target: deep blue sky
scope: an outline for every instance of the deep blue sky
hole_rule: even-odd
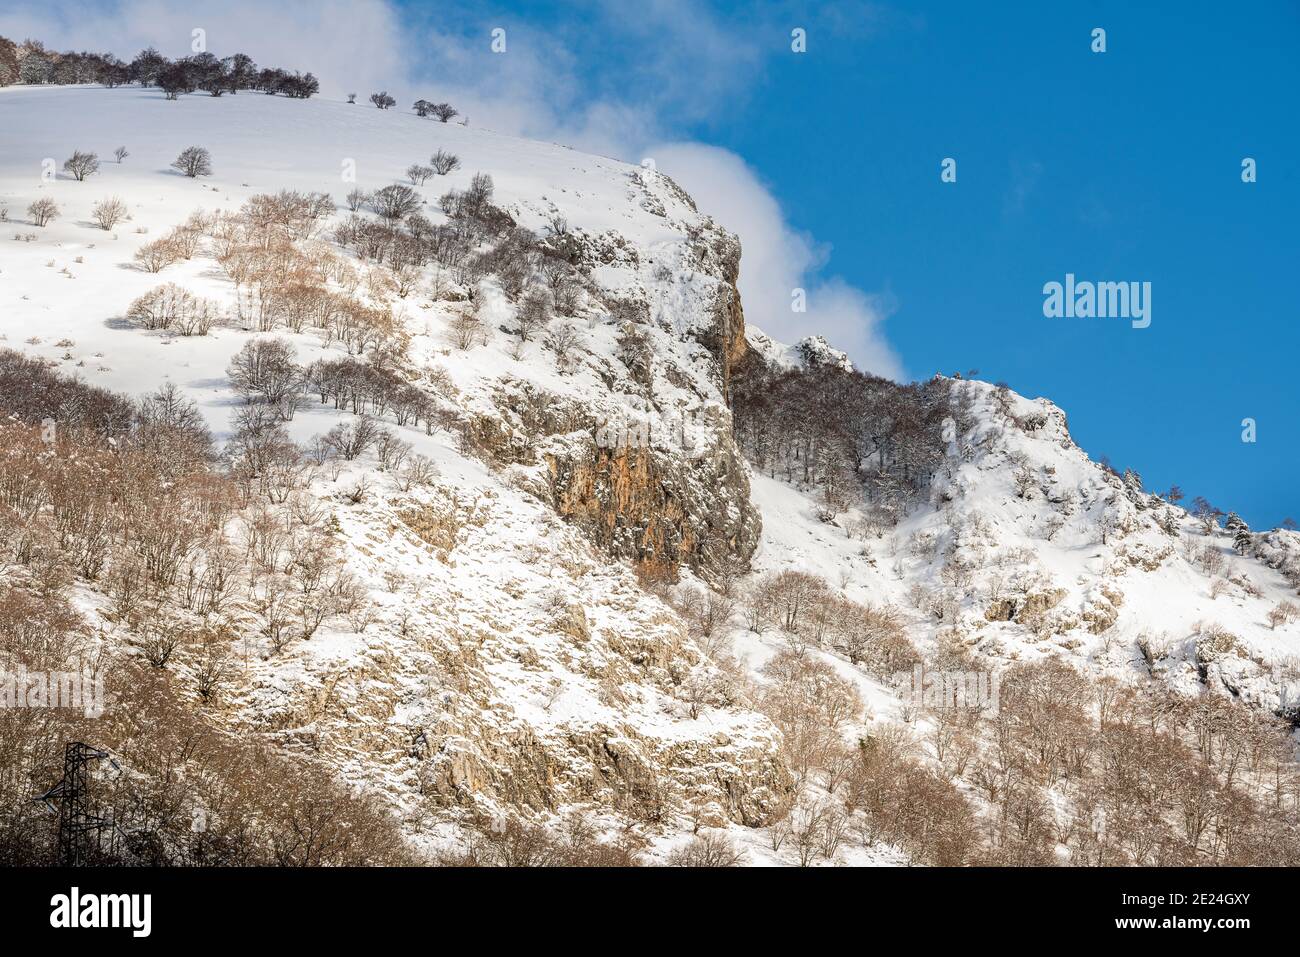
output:
[[[1045,395],[1067,410],[1075,439],[1092,454],[1138,471],[1152,490],[1178,484],[1263,528],[1300,513],[1300,391],[1296,382],[1300,204],[1300,108],[1300,14],[1295,3],[1024,3],[901,3],[827,11],[826,7],[704,5],[710,29],[756,47],[760,60],[722,107],[659,117],[675,135],[733,150],[761,175],[792,225],[831,247],[827,268],[862,289],[887,293],[895,305],[884,331],[911,376],[974,369],[1027,395]],[[564,52],[565,68],[604,97],[617,88],[627,103],[655,96],[652,82],[638,95],[638,58],[654,61],[682,37],[618,23],[618,17],[567,4],[475,5],[456,22],[420,3],[449,33],[494,23],[546,32]],[[1083,279],[1152,282],[1152,325],[1136,331],[1123,319],[1044,319],[1042,285],[1069,272]],[[808,53],[789,52],[789,28],[808,28]],[[1249,155],[1258,161],[1258,183],[1242,184],[1240,161]],[[1090,52],[1090,31],[1099,25],[1107,30],[1107,53]],[[958,161],[958,183],[940,183],[940,160]],[[1258,442],[1240,441],[1245,417],[1258,421]]]

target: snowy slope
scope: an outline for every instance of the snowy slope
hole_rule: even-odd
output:
[[[709,323],[722,278],[707,269],[711,245],[736,241],[701,215],[672,183],[652,172],[560,147],[338,102],[297,102],[257,95],[164,101],[157,90],[17,87],[0,90],[0,205],[9,211],[0,263],[0,345],[22,350],[94,385],[141,396],[169,379],[197,402],[218,439],[229,434],[231,414],[242,405],[224,371],[232,355],[255,334],[234,320],[232,287],[206,250],[155,275],[134,266],[133,253],[198,210],[236,212],[250,196],[285,189],[329,192],[341,206],[344,193],[402,181],[404,168],[443,148],[460,156],[461,168],[422,187],[431,220],[442,191],[465,188],[476,171],[494,177],[495,203],[537,233],[557,213],[599,258],[579,318],[581,365],[562,376],[552,355],[489,326],[485,343],[464,352],[451,349],[446,327],[465,305],[419,292],[388,302],[410,338],[411,376],[446,376],[440,399],[457,422],[514,414],[524,394],[540,393],[582,409],[586,432],[550,440],[558,456],[597,426],[698,417],[705,432],[726,427],[716,361],[687,331]],[[406,427],[400,437],[438,466],[433,490],[401,492],[369,457],[315,478],[310,489],[338,523],[351,570],[364,577],[376,610],[369,621],[332,621],[315,638],[274,656],[245,653],[239,685],[222,717],[229,726],[267,733],[290,748],[308,742],[337,762],[345,779],[383,791],[417,837],[428,832],[430,804],[454,808],[471,797],[548,812],[572,801],[594,801],[641,821],[689,796],[714,800],[717,822],[760,823],[789,784],[775,756],[779,739],[772,724],[722,689],[688,708],[679,699],[681,681],[718,682],[670,610],[640,590],[628,567],[607,560],[535,495],[546,460],[489,470],[449,432]],[[204,337],[144,331],[123,320],[130,301],[166,280],[224,305],[226,319]],[[605,297],[644,300],[651,308],[655,403],[620,383],[614,343],[619,329],[604,310]],[[102,170],[85,182],[39,176],[45,156],[60,162],[76,148],[98,152]],[[351,416],[313,401],[286,425],[303,442]],[[193,181],[168,168],[179,151],[192,144],[211,150],[215,174]],[[128,203],[131,219],[107,233],[90,223],[91,205],[112,195]],[[343,353],[316,334],[280,331],[303,362]],[[45,229],[26,222],[26,205],[40,197],[54,198],[62,214]],[[496,323],[507,325],[514,307],[487,286],[478,294],[497,303]],[[375,487],[362,505],[341,494],[363,477]],[[83,605],[102,608],[103,597],[83,586]],[[131,154],[119,165],[110,156],[119,143]]]
[[[406,167],[443,148],[460,156],[461,169],[417,188],[436,223],[439,196],[485,171],[495,180],[495,203],[537,234],[560,215],[583,244],[591,281],[573,318],[577,362],[566,370],[544,346],[509,335],[515,308],[489,281],[473,291],[492,320],[482,343],[460,351],[448,337],[468,290],[440,296],[428,284],[386,300],[409,339],[407,376],[421,387],[434,382],[443,412],[464,431],[394,428],[439,470],[432,488],[406,490],[370,456],[313,475],[309,493],[332,518],[349,566],[367,585],[372,613],[330,623],[316,636],[277,655],[245,654],[237,687],[216,719],[229,728],[328,756],[344,780],[383,795],[421,846],[446,843],[464,812],[523,808],[544,816],[588,802],[642,828],[655,856],[682,842],[687,802],[704,799],[710,824],[731,829],[752,863],[791,863],[791,851],[772,851],[762,827],[792,794],[778,731],[688,638],[679,615],[642,586],[626,558],[642,558],[619,509],[704,511],[720,543],[754,544],[753,575],[788,569],[813,572],[851,600],[902,609],[910,637],[927,653],[952,637],[990,665],[1060,656],[1088,672],[1134,682],[1152,676],[1187,694],[1231,694],[1252,708],[1280,713],[1300,696],[1300,622],[1271,626],[1268,612],[1295,595],[1279,569],[1300,558],[1300,536],[1280,530],[1260,537],[1254,554],[1236,555],[1231,538],[1111,475],[1071,441],[1061,409],[967,381],[973,423],[954,439],[933,493],[892,528],[872,528],[855,509],[827,521],[814,493],[737,465],[726,400],[727,343],[718,318],[734,306],[735,237],[705,217],[668,178],[608,158],[359,105],[246,94],[165,102],[156,90],[10,87],[0,91],[0,209],[0,341],[96,385],[141,396],[170,380],[196,401],[219,440],[242,402],[226,376],[230,357],[257,335],[234,319],[232,284],[206,250],[155,275],[134,266],[133,253],[200,210],[234,213],[252,196],[284,189],[329,192],[345,217],[344,194],[403,181]],[[221,303],[226,319],[201,338],[143,331],[123,319],[131,300],[166,281]],[[856,688],[866,708],[845,739],[904,718],[897,689],[829,650],[810,649]],[[630,457],[593,458],[593,434],[633,432],[650,425],[649,455],[669,502],[646,504]],[[749,328],[748,346],[775,364],[850,366],[845,355],[816,335],[790,347]],[[620,301],[642,306],[652,368],[637,382],[620,358]],[[760,688],[762,667],[786,645],[780,633],[749,631],[732,621],[732,649]],[[311,401],[286,426],[303,443],[352,416]],[[57,168],[74,149],[97,151],[102,168],[86,182],[40,176],[47,157]],[[279,331],[303,362],[344,354],[314,331]],[[214,175],[191,181],[168,167],[191,144],[212,150]],[[91,205],[113,195],[127,202],[132,219],[105,233],[90,222]],[[1237,637],[1237,651],[1210,661],[1197,653],[1201,634],[1217,623]],[[844,848],[841,863],[902,863],[891,848]],[[26,205],[45,196],[59,204],[62,215],[44,229],[27,222]],[[587,466],[610,484],[555,490],[556,475]],[[682,561],[708,579],[715,556],[707,542]],[[78,600],[94,615],[106,599],[84,582]],[[494,445],[471,447],[465,433],[487,425]],[[702,536],[690,513],[676,528],[684,542]],[[363,502],[347,496],[360,480],[373,484]],[[119,165],[110,156],[119,144],[131,154]]]
[[[940,632],[955,629],[967,646],[996,663],[1061,655],[1093,673],[1134,680],[1151,672],[1186,693],[1198,693],[1204,685],[1280,714],[1299,700],[1300,624],[1272,625],[1268,612],[1297,595],[1278,569],[1295,557],[1300,534],[1279,529],[1257,537],[1254,554],[1237,554],[1232,534],[1218,528],[1209,534],[1184,509],[1132,488],[1090,458],[1070,439],[1064,413],[1047,399],[1028,400],[979,381],[958,384],[971,394],[976,424],[954,443],[929,505],[916,508],[894,528],[861,538],[852,533],[854,514],[823,523],[816,497],[772,477],[754,476],[753,497],[764,519],[764,536],[754,564],[761,570],[812,570],[857,601],[887,601],[908,611],[911,634],[932,646]],[[1211,665],[1209,682],[1198,679],[1196,649],[1199,631],[1217,623],[1240,639],[1240,652]],[[997,602],[1046,595],[1051,607],[1035,621],[1001,620]],[[1139,649],[1139,639],[1163,653],[1150,670]],[[1200,558],[1205,550],[1219,554],[1222,567],[1209,573]],[[945,582],[944,567],[966,569]],[[760,335],[755,347],[771,347]]]
[[[198,95],[167,103],[156,90],[10,87],[0,90],[0,116],[7,134],[0,148],[0,205],[10,213],[0,277],[4,282],[2,327],[11,346],[39,335],[33,353],[55,358],[106,388],[139,392],[141,369],[164,372],[199,397],[218,433],[226,429],[232,395],[223,385],[225,364],[240,342],[229,334],[221,348],[175,337],[126,335],[117,321],[135,297],[167,280],[205,296],[229,298],[229,284],[204,257],[151,275],[130,266],[134,251],[198,210],[236,212],[249,197],[286,188],[330,193],[339,204],[354,187],[369,191],[405,179],[403,170],[441,148],[459,155],[462,167],[419,188],[431,208],[448,189],[464,189],[479,170],[493,175],[497,201],[524,226],[539,231],[556,211],[593,238],[615,234],[649,266],[668,267],[672,298],[661,301],[680,325],[702,320],[693,286],[709,279],[677,274],[684,229],[673,219],[648,213],[645,207],[666,208],[673,217],[700,219],[667,180],[633,166],[561,147],[334,101],[297,102],[256,94],[216,99]],[[448,368],[462,384],[512,365],[503,341]],[[52,182],[40,178],[47,157],[56,168],[77,148],[100,154],[100,174],[78,183],[61,171]],[[214,176],[190,180],[169,166],[179,152],[190,145],[206,146],[213,154]],[[107,234],[89,222],[93,203],[110,196],[122,197],[132,218]],[[643,289],[649,283],[636,271],[610,263],[596,278],[613,292]],[[28,202],[51,197],[63,212],[49,227],[37,230],[25,221]],[[417,333],[426,329],[423,305],[413,299],[400,304]],[[446,344],[432,335],[416,348],[446,351]],[[110,155],[118,144],[131,153],[120,165]],[[527,365],[553,388],[563,382]],[[75,339],[71,360],[57,341]],[[36,235],[32,243],[8,241],[14,236]]]

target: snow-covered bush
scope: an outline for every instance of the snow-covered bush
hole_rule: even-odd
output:
[[[190,178],[212,175],[213,170],[211,154],[205,147],[191,146],[183,150],[171,166]]]
[[[157,273],[183,258],[182,253],[175,242],[169,238],[161,238],[145,244],[138,249],[133,257],[142,270],[151,273]]]
[[[248,341],[232,359],[226,370],[232,388],[250,402],[259,401],[274,407],[302,390],[303,371],[295,361],[295,352],[291,343],[284,339],[258,337]]]
[[[98,172],[99,168],[98,156],[92,152],[84,152],[77,150],[63,163],[63,169],[71,175],[78,181],[83,181],[88,177]]]
[[[32,221],[35,226],[44,227],[60,214],[59,207],[52,198],[44,197],[32,202],[27,209],[28,215],[32,217]]]
[[[424,185],[434,173],[434,169],[430,166],[418,164],[413,164],[406,169],[406,174],[411,180],[414,185]]]
[[[91,216],[93,221],[103,230],[110,231],[116,224],[129,218],[128,210],[125,203],[117,197],[110,197],[96,203],[92,208]]]
[[[169,330],[173,328],[183,336],[206,335],[217,319],[218,307],[212,302],[195,296],[186,290],[172,283],[168,283],[144,294],[133,301],[127,311],[127,319],[148,330]]]
[[[449,152],[439,149],[433,153],[430,159],[430,165],[437,175],[447,175],[460,167],[460,161],[457,156]]]
[[[400,221],[418,210],[421,203],[419,195],[411,187],[399,184],[394,184],[375,191],[370,198],[371,206],[380,217],[391,223]]]

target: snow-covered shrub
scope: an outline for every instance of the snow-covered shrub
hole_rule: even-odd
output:
[[[400,471],[413,450],[411,444],[399,438],[393,432],[380,428],[375,441],[375,450],[382,470],[389,471]]]
[[[1280,625],[1284,626],[1300,616],[1300,608],[1295,603],[1284,601],[1279,603],[1268,612],[1269,627],[1274,630]]]
[[[1202,666],[1230,657],[1244,657],[1244,651],[1239,638],[1216,623],[1198,625],[1194,633],[1195,652],[1198,663]]]
[[[173,239],[165,237],[146,243],[137,250],[133,257],[142,270],[151,273],[157,273],[183,258],[181,250],[177,246]]]
[[[357,212],[364,206],[370,202],[371,197],[370,193],[359,188],[355,188],[346,195],[346,202],[348,209],[352,212]]]
[[[28,215],[32,217],[33,226],[44,227],[60,214],[59,207],[52,198],[44,197],[32,202],[27,208]]]
[[[672,850],[665,860],[666,865],[672,867],[733,867],[742,865],[747,860],[744,851],[737,848],[733,842],[723,833],[715,831],[707,831],[691,838],[689,842]]]
[[[544,331],[553,318],[553,305],[550,295],[544,288],[536,287],[529,291],[517,310],[515,319],[516,331],[521,341],[527,342],[535,338]]]
[[[405,170],[406,174],[411,180],[413,184],[418,186],[424,185],[435,172],[433,167],[419,164],[412,164]]]
[[[426,456],[413,452],[400,470],[398,478],[399,485],[403,491],[409,492],[416,488],[428,488],[439,477],[440,472],[436,464]]]
[[[173,328],[183,336],[206,335],[217,319],[218,307],[212,302],[195,296],[172,282],[149,291],[133,301],[127,311],[126,318],[148,330],[168,330]]]
[[[452,118],[458,114],[458,111],[449,104],[444,102],[430,105],[428,112],[443,123],[447,123]]]
[[[380,217],[392,223],[402,220],[419,209],[421,201],[418,193],[409,186],[394,184],[375,191],[370,198],[371,206]]]
[[[479,318],[476,310],[470,310],[463,309],[457,311],[450,319],[448,327],[448,334],[452,343],[458,350],[465,351],[476,345],[484,342],[487,332],[487,327]]]
[[[353,420],[338,423],[325,436],[326,442],[345,460],[354,460],[378,442],[383,431],[372,417],[362,415]]]
[[[255,230],[264,232],[276,227],[282,229],[289,238],[295,240],[309,240],[317,231],[321,223],[334,213],[335,205],[329,194],[321,192],[302,192],[291,190],[282,190],[273,194],[257,194],[245,202],[241,209],[241,216]]]
[[[294,347],[285,339],[260,337],[248,340],[232,359],[226,370],[232,388],[250,402],[259,400],[266,404],[275,406],[301,391],[304,371],[296,364]]]
[[[645,843],[630,831],[623,831],[610,839],[603,839],[595,825],[578,812],[572,812],[552,829],[540,822],[531,822],[513,814],[494,819],[483,815],[472,822],[469,836],[457,849],[440,852],[437,861],[444,866],[472,867],[628,867],[640,865]]]
[[[96,203],[92,208],[91,218],[101,230],[109,231],[118,223],[128,218],[128,211],[125,203],[117,197],[110,197]]]
[[[190,260],[196,255],[201,247],[203,238],[203,232],[202,228],[193,224],[187,223],[172,229],[161,241],[170,243],[179,259]]]
[[[952,782],[920,760],[916,743],[907,729],[896,725],[883,725],[864,738],[846,781],[846,805],[853,814],[850,827],[861,843],[868,846],[884,842],[901,847],[917,863],[948,866],[972,863],[980,851],[979,825],[973,805]]]
[[[447,175],[460,167],[460,160],[455,154],[439,149],[430,157],[430,165],[437,175]]]
[[[205,147],[191,146],[183,150],[171,165],[186,176],[192,178],[212,175],[213,170],[211,154]]]
[[[99,163],[97,154],[90,152],[84,152],[77,150],[63,163],[63,169],[71,175],[78,181],[84,181],[87,177],[99,172]]]
[[[768,683],[761,690],[759,706],[782,730],[787,762],[799,781],[805,779],[810,773],[820,767],[840,743],[843,730],[860,716],[862,703],[855,686],[837,675],[832,666],[812,655],[789,649],[782,649],[764,665],[762,672]]]

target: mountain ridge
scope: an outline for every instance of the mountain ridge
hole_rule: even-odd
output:
[[[221,616],[182,606],[180,577],[149,599],[187,630],[220,623],[229,637],[221,692],[204,692],[214,643],[195,639],[155,669],[208,724],[258,741],[379,798],[407,841],[428,855],[480,853],[523,819],[557,826],[575,808],[593,816],[603,845],[635,831],[637,851],[662,862],[719,832],[755,863],[969,862],[979,819],[996,817],[997,798],[945,764],[942,716],[914,714],[905,684],[915,661],[972,672],[1065,667],[1091,681],[1229,703],[1248,716],[1295,722],[1300,642],[1294,621],[1269,621],[1300,585],[1300,535],[1283,529],[1257,534],[1194,515],[1095,463],[1072,441],[1062,409],[984,382],[942,377],[905,386],[857,374],[845,355],[816,335],[786,347],[746,324],[737,286],[741,244],[662,173],[557,147],[357,105],[248,96],[166,102],[156,90],[17,87],[0,92],[10,139],[0,149],[0,201],[17,236],[0,265],[0,344],[93,385],[141,399],[173,386],[223,445],[237,507],[180,562],[201,577],[230,559],[250,584]],[[94,632],[85,649],[139,665],[149,629],[123,612],[117,566],[130,567],[130,535],[100,577],[76,574],[65,587]],[[874,835],[885,814],[839,777],[871,774],[914,781],[930,806],[969,823],[970,835],[938,849],[900,824]],[[136,304],[170,283],[211,305],[211,327],[190,335]],[[105,157],[120,139],[132,154],[83,181],[39,179],[43,159],[92,148]],[[312,543],[323,541],[338,593],[312,631],[302,627]],[[341,194],[410,185],[416,216],[393,222]],[[887,774],[865,757],[901,730],[927,743]],[[455,152],[461,167],[422,185],[402,174],[437,149]],[[193,144],[212,150],[212,176],[187,180],[167,164]],[[16,220],[33,199],[52,198],[62,215],[43,228]],[[135,254],[161,239],[187,247],[151,273]],[[132,219],[98,230],[92,206],[120,195]],[[4,586],[23,593],[40,585],[31,561],[14,561]],[[271,397],[264,376],[244,377],[278,361],[295,384]],[[139,423],[107,438],[133,451]],[[851,821],[863,821],[872,839],[842,840]],[[41,526],[58,508],[51,500],[26,519]],[[1084,852],[1055,841],[1045,861]]]

